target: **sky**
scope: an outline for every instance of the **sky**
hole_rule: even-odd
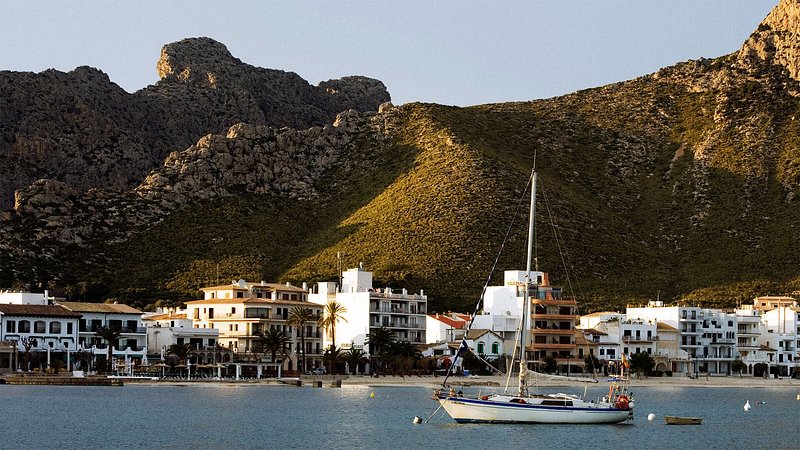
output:
[[[0,1],[0,70],[39,72],[51,68],[67,72],[85,64],[100,69],[129,93],[157,82],[156,63],[163,45],[189,37],[210,37],[226,45],[233,56],[255,66],[294,72],[313,84],[350,75],[363,75],[384,81],[396,105],[418,101],[460,106],[547,98],[638,77],[685,60],[720,56],[736,51],[775,5],[778,0],[601,0],[453,1],[447,0],[269,1],[108,1]]]

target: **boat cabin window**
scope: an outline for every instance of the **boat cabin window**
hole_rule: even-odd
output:
[[[551,406],[573,406],[573,402],[572,401],[560,400],[542,400],[540,405]]]

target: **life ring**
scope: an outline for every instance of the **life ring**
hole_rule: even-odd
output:
[[[485,395],[483,396],[480,397],[480,399],[485,401],[489,399],[489,397]]]
[[[622,409],[627,409],[629,405],[629,399],[628,397],[624,395],[620,395],[617,399],[616,403],[615,404],[617,408]]]

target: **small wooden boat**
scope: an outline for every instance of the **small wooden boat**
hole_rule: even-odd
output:
[[[700,425],[702,421],[702,418],[694,417],[665,416],[665,420],[666,424],[671,425]]]

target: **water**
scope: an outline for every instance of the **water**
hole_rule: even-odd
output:
[[[262,385],[205,384],[183,385],[128,385],[124,387],[0,386],[0,447],[13,449],[44,448],[179,448],[362,448],[399,449],[438,448],[471,449],[494,448],[629,448],[641,449],[734,448],[800,448],[800,405],[795,388],[639,388],[635,390],[636,418],[632,424],[606,425],[458,425],[440,411],[429,424],[412,425],[414,415],[425,419],[437,408],[429,388],[346,386],[340,389]],[[665,426],[663,415],[702,416],[702,426]],[[595,387],[589,390],[589,398],[601,397],[606,389]],[[742,409],[747,399],[754,406],[749,413]],[[649,412],[658,415],[656,421],[646,421]],[[575,392],[575,388],[564,387],[557,391]]]

